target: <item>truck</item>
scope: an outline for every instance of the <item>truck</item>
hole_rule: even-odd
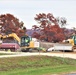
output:
[[[34,41],[33,38],[29,37],[31,36],[25,35],[21,37],[18,37],[16,33],[10,33],[12,34],[4,35],[0,35],[0,40],[1,38],[2,42],[0,45],[0,49],[6,49],[4,50],[10,49],[12,51],[29,51],[31,49],[40,47],[39,46],[39,41],[38,43],[35,39]]]

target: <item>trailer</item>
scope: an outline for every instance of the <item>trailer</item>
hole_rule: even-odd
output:
[[[3,43],[0,45],[0,49],[3,50],[8,51],[9,49],[13,52],[17,51],[20,47],[17,43]]]
[[[53,43],[53,46],[47,49],[47,51],[73,51],[73,46],[71,44],[67,43],[68,44],[64,43]]]
[[[65,44],[61,43],[55,43],[54,46],[54,51],[72,51],[72,47],[74,47],[70,44],[69,43],[67,44],[63,43]]]

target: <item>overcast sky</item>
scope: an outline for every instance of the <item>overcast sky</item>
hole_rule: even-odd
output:
[[[33,26],[31,25],[37,24],[35,20],[34,21],[34,16],[35,18],[36,14],[43,13],[47,13],[45,14],[50,13],[51,13],[56,17],[65,17],[67,19],[68,25],[67,27],[71,28],[76,26],[76,0],[0,0],[0,15],[3,14],[9,13],[14,15],[16,17],[20,19],[20,21],[23,21],[26,27],[26,28],[30,28]]]

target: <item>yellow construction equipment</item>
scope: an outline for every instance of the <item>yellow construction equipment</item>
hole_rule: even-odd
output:
[[[76,34],[72,35],[70,39],[69,39],[65,41],[69,43],[72,44],[72,51],[75,51],[76,49]]]
[[[21,51],[29,51],[29,49],[35,48],[39,47],[39,42],[35,41],[29,36],[25,35],[21,37],[21,38],[16,35],[15,33],[10,33],[12,34],[4,35],[0,35],[0,37],[3,41],[3,39],[8,39],[6,38],[10,39],[8,38],[13,38],[18,42],[16,43],[20,46],[18,50]],[[7,41],[6,43],[8,43]],[[9,45],[10,45],[10,44],[9,43]]]

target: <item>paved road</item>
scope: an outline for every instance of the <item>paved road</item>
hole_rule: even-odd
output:
[[[26,56],[31,56],[40,55],[53,56],[61,57],[66,58],[71,58],[76,59],[76,53],[72,53],[68,52],[69,53],[63,52],[52,52],[46,53],[36,52],[32,53],[28,52],[0,52],[1,53],[12,53],[12,55],[1,55],[0,58],[7,57],[13,57]]]

